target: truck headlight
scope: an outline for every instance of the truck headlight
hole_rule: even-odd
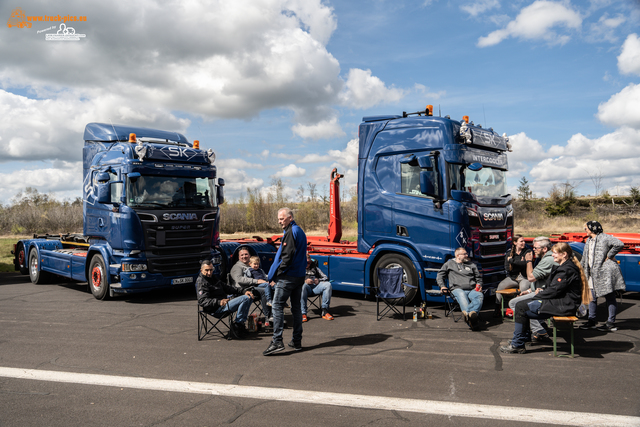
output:
[[[131,264],[123,263],[122,266],[122,271],[127,272],[131,272],[146,271],[147,269],[147,265],[145,264]]]

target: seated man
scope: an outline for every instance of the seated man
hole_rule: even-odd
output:
[[[333,316],[328,312],[332,291],[331,283],[327,281],[327,276],[319,269],[317,261],[311,259],[310,254],[306,255],[307,262],[305,280],[302,291],[301,299],[302,315],[303,322],[308,322],[307,311],[307,301],[310,294],[317,295],[322,294],[322,318],[326,320],[334,320]]]
[[[272,314],[271,307],[267,303],[266,287],[258,287],[258,285],[268,284],[266,280],[262,279],[256,279],[245,275],[245,271],[250,267],[249,261],[250,257],[249,249],[245,246],[238,249],[238,260],[233,266],[230,271],[229,278],[229,285],[243,292],[253,287],[260,296],[262,308],[265,317],[271,321]]]
[[[483,301],[482,284],[482,277],[478,270],[476,265],[470,261],[465,248],[460,247],[455,250],[454,259],[449,259],[441,268],[437,275],[436,281],[443,293],[450,291],[460,306],[465,322],[469,325],[472,330],[478,330],[478,313],[482,306]],[[448,290],[444,281],[448,278],[449,282],[449,288]]]
[[[242,294],[237,289],[230,286],[212,275],[213,271],[213,266],[211,260],[204,260],[201,264],[201,270],[196,282],[196,286],[198,302],[205,312],[209,313],[218,318],[222,317],[226,313],[238,312],[235,321],[231,323],[231,335],[240,338],[245,336],[247,332],[245,324],[252,301],[252,294],[249,290]],[[241,295],[232,299],[227,296],[231,295],[237,295]]]

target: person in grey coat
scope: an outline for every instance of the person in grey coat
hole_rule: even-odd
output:
[[[616,291],[624,291],[626,287],[620,268],[614,257],[623,249],[624,245],[621,241],[613,236],[605,234],[601,225],[598,221],[588,221],[585,226],[588,237],[585,245],[581,263],[588,281],[589,287],[592,293],[592,299],[588,307],[588,320],[579,328],[584,329],[594,329],[597,324],[596,317],[597,297],[604,297],[608,308],[608,318],[605,324],[596,329],[606,331],[616,331],[615,321],[617,312]]]

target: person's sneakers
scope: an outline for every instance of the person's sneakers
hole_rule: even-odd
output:
[[[308,318],[306,314],[303,314],[302,317],[302,322],[308,322]]]
[[[271,301],[267,301],[266,305],[270,307],[272,307],[272,302]]]
[[[582,324],[579,328],[579,329],[584,330],[595,329],[597,325],[597,322],[593,320],[589,319],[588,321]]]
[[[532,337],[532,342],[543,343],[553,342],[552,341],[548,333],[534,333]]]
[[[468,323],[469,323],[469,316],[467,312],[466,311],[462,311],[462,315],[464,319],[465,322]]]
[[[269,346],[263,353],[264,357],[284,350],[285,348],[283,343],[279,342],[280,343],[271,342]]]
[[[300,351],[302,350],[302,346],[301,343],[295,343],[292,339],[288,344],[289,347],[294,349],[296,351]]]
[[[606,323],[596,328],[596,329],[600,331],[611,332],[617,331],[619,329],[614,325],[616,324],[607,321]]]
[[[510,354],[522,354],[526,353],[526,349],[523,347],[513,347],[511,343],[510,342],[508,346],[503,346],[499,348],[500,352]]]
[[[328,320],[334,320],[334,318],[331,314],[327,312],[328,313],[325,313],[322,317],[323,319]]]

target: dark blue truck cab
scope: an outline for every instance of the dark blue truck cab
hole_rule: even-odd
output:
[[[84,131],[83,166],[83,233],[57,236],[45,235],[19,241],[15,249],[15,267],[37,284],[44,281],[52,274],[83,282],[87,281],[94,296],[99,299],[119,293],[132,293],[195,282],[201,259],[212,259],[219,269],[220,255],[214,248],[218,244],[219,204],[223,202],[223,179],[217,179],[214,152],[200,150],[198,140],[191,144],[182,134],[152,129],[89,122]]]
[[[377,285],[376,269],[384,267],[403,267],[405,274],[404,281],[417,288],[405,287],[405,292],[410,298],[419,292],[423,299],[434,285],[437,271],[454,253],[456,247],[465,247],[481,271],[488,289],[494,288],[505,277],[504,256],[511,246],[513,231],[513,211],[506,184],[508,138],[468,122],[468,118],[458,121],[447,117],[434,117],[428,109],[417,113],[388,116],[365,117],[359,128],[358,194],[358,242],[333,242],[331,238],[308,237],[309,251],[332,282],[333,289],[364,294]],[[254,251],[266,260],[271,257],[262,249]],[[222,242],[224,252],[231,254],[230,250]]]

